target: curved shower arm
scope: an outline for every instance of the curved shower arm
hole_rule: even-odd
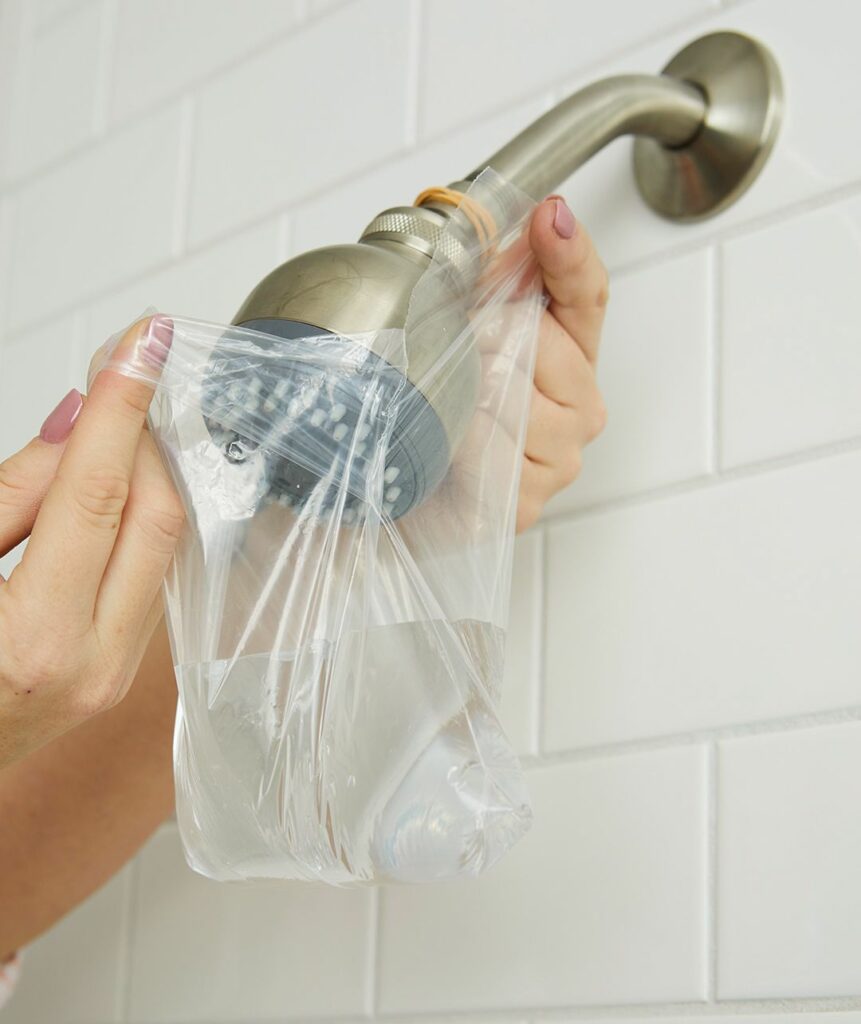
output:
[[[624,74],[584,87],[536,120],[453,188],[463,190],[488,165],[537,200],[560,185],[589,158],[618,136],[635,134],[634,167],[637,184],[644,199],[656,212],[675,220],[695,220],[710,216],[734,202],[756,178],[774,145],[782,113],[782,89],[779,70],[769,51],[759,42],[740,33],[725,31],[699,37],[673,57],[660,75]]]
[[[614,139],[627,134],[647,136],[667,146],[676,147],[690,142],[702,128],[708,108],[705,96],[697,87],[670,77],[628,74],[611,77],[583,88],[540,117],[467,176],[465,180],[472,181],[487,165],[534,198],[541,199]]]

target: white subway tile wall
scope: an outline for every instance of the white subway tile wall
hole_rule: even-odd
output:
[[[312,1016],[360,1014],[365,1006],[369,980],[367,944],[374,895],[370,890],[333,888],[306,884],[261,884],[249,887],[217,883],[192,874],[184,861],[176,827],[166,826],[150,842],[140,856],[131,932],[132,955],[128,1020],[135,1022],[245,1021],[249,1015],[274,1020],[286,1014]]]
[[[61,1021],[65,1024],[91,1024],[121,1020],[125,1001],[125,970],[128,954],[130,920],[128,912],[135,865],[126,868],[98,892],[64,919],[49,933],[30,947],[25,954],[27,979],[19,988],[12,1003],[2,1012],[4,1024],[47,1024]]]
[[[712,401],[714,253],[707,248],[636,272],[618,274],[612,281],[612,302],[608,305],[602,342],[600,380],[609,413],[606,429],[584,454],[584,467],[576,485],[559,494],[549,505],[548,514],[553,515],[706,475],[712,468],[714,421]]]
[[[832,710],[861,704],[861,529],[861,452],[854,451],[786,467],[552,526],[547,538],[545,742],[548,750],[558,751]]]
[[[724,248],[723,307],[724,346],[720,387],[723,406],[721,418],[721,454],[724,467],[754,462],[861,435],[861,304],[857,288],[861,279],[861,202],[858,198],[809,212],[728,242]]]
[[[379,1009],[411,1016],[423,1012],[550,1006],[695,1001],[705,998],[707,985],[706,868],[707,834],[705,756],[697,746],[536,768],[528,777],[536,818],[531,832],[499,866],[478,882],[387,889],[381,893],[379,959]]]
[[[719,745],[718,838],[721,873],[718,883],[717,921],[720,946],[725,951],[719,965],[718,995],[726,999],[814,997],[857,994],[861,977],[861,893],[858,882],[861,846],[861,723],[856,721],[767,735],[729,739]]]
[[[751,191],[720,219],[679,228],[646,210],[631,179],[629,142],[616,143],[561,186],[611,271],[611,300],[599,373],[610,417],[577,482],[550,504],[544,522],[517,542],[503,720],[526,763],[537,816],[529,837],[479,883],[350,892],[307,886],[222,887],[194,876],[182,861],[175,826],[167,824],[119,877],[31,947],[17,998],[1,1018],[13,1024],[252,1024],[311,1020],[507,1024],[631,1020],[688,1024],[707,1015],[748,1023],[861,1024],[861,793],[861,313],[856,298],[861,258],[861,66],[857,58],[861,5],[829,0],[814,5],[773,0],[608,0],[604,3],[413,0],[0,0],[0,456],[24,444],[66,389],[82,383],[91,350],[149,306],[188,316],[228,321],[253,282],[289,253],[355,237],[381,206],[409,203],[420,188],[458,178],[569,90],[614,72],[656,71],[691,37],[722,27],[750,32],[772,45],[784,74],[788,116],[772,161]],[[0,560],[7,575],[19,554]]]
[[[13,256],[8,289],[8,325],[14,331],[103,293],[171,259],[174,231],[173,220],[179,183],[181,109],[176,106],[124,128],[84,152],[19,186],[12,234]]]
[[[15,87],[19,94],[27,97],[27,102],[16,107],[10,139],[10,176],[20,176],[54,160],[85,143],[94,134],[99,67],[101,4],[96,0],[89,1],[69,10],[40,30],[34,29],[31,43],[17,66],[18,80]]]
[[[189,210],[189,235],[196,244],[335,184],[404,149],[408,131],[409,38],[412,6],[399,0],[378,0],[373,3],[351,4],[314,23],[203,87],[197,96]],[[341,24],[332,30],[335,17]]]

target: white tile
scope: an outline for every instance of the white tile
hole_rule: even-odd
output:
[[[72,387],[81,385],[75,371],[78,361],[79,324],[75,316],[65,316],[0,346],[0,461],[22,448],[37,434],[45,418]],[[0,576],[8,578],[23,555],[26,541],[0,559]]]
[[[32,35],[23,53],[21,72],[17,86],[16,110],[11,141],[9,172],[14,176],[21,176],[77,147],[93,135],[97,85],[98,81],[101,16],[103,5],[97,0],[91,0],[69,10],[42,31]]]
[[[130,984],[130,1021],[145,1024],[291,1019],[299,1015],[360,1015],[365,1005],[366,969],[371,891],[342,889],[299,883],[236,885],[212,882],[193,873],[184,862],[176,830],[163,828],[142,852],[132,942],[133,955]]]
[[[35,0],[25,0],[33,9],[33,20],[34,26],[37,31],[51,26],[59,19],[69,14],[89,0]]]
[[[75,366],[78,334],[75,318],[68,315],[21,336],[0,347],[0,460],[21,448],[38,433],[44,419],[74,384],[73,370]]]
[[[851,453],[632,507],[547,529],[547,628],[544,737],[548,748],[558,750],[861,704],[861,632],[857,629],[861,611],[861,453]]]
[[[539,768],[528,774],[536,814],[532,831],[491,873],[478,881],[383,890],[380,921],[379,1001],[382,1012],[397,1013],[696,1000],[704,998],[705,948],[705,867],[704,761],[700,749],[692,747]]]
[[[249,291],[277,264],[277,225],[273,222],[233,236],[229,239],[183,259],[158,273],[141,278],[132,285],[117,290],[93,305],[89,313],[86,337],[83,345],[81,373],[85,373],[91,354],[105,339],[152,307],[167,313],[220,323],[230,323]]]
[[[422,126],[426,134],[435,135],[515,101],[597,62],[612,53],[709,9],[708,0],[655,0],[645,6],[617,0],[591,7],[586,17],[578,5],[562,0],[545,0],[537,7],[514,0],[498,0],[492,5],[445,0],[434,0],[426,12],[422,58],[424,68]]]
[[[312,16],[317,16],[321,14],[351,1],[349,0],[309,0],[309,10]]]
[[[535,719],[541,640],[542,536],[539,530],[533,529],[518,537],[515,546],[505,668],[500,709],[501,722],[515,750],[520,754],[534,752]]]
[[[253,5],[220,0],[124,0],[119,9],[115,47],[117,58],[114,73],[111,115],[114,120],[125,117],[166,97],[178,93],[206,75],[235,60],[290,29],[297,21],[295,0],[255,0]]]
[[[385,161],[371,170],[296,206],[291,215],[291,250],[294,255],[319,246],[356,241],[363,230],[377,213],[391,206],[411,205],[415,197],[426,187],[445,184],[459,179],[475,165],[542,113],[545,104],[535,100],[506,109],[502,114],[484,120],[479,124],[397,158]]]
[[[189,223],[190,237],[195,241],[224,232],[326,187],[390,156],[405,144],[406,129],[409,5],[396,0],[381,0],[373,5],[352,4],[334,12],[203,89],[198,96]],[[379,59],[373,60],[373,48],[385,42]]]
[[[37,434],[45,418],[72,387],[81,385],[75,371],[78,361],[79,324],[75,316],[66,316],[0,346],[0,462],[24,446]],[[7,579],[21,559],[26,542],[0,559],[0,575]]]
[[[664,36],[661,40],[594,69],[570,82],[572,90],[606,75],[632,72],[657,73],[680,48],[701,34],[730,28],[754,36],[770,47],[781,67],[786,93],[785,117],[777,144],[764,170],[748,192],[729,210],[712,220],[681,226],[662,219],[648,210],[637,192],[631,169],[630,140],[616,141],[573,176],[559,191],[569,197],[573,208],[593,230],[605,260],[611,269],[694,240],[703,239],[763,214],[861,179],[861,151],[856,134],[844,128],[861,120],[861,71],[858,66],[856,41],[861,30],[861,7],[836,0],[826,0],[817,7],[815,18],[805,4],[787,4],[781,0],[757,0],[739,5]]]
[[[126,888],[129,882],[127,869],[116,877],[26,950],[20,982],[13,999],[3,1012],[3,1024],[107,1024],[121,1019],[123,962],[125,955],[125,921]]]
[[[856,996],[861,989],[861,886],[858,869],[861,858],[861,817],[856,813],[861,797],[861,723],[850,723],[721,743],[719,786],[719,876],[718,996],[725,999]]]
[[[9,313],[11,326],[16,328],[95,294],[113,284],[143,272],[170,257],[174,224],[180,128],[179,111],[171,109],[117,134],[103,144],[45,174],[19,193],[15,234],[15,256],[11,277]]]
[[[611,280],[611,290],[599,360],[598,379],[608,410],[607,426],[597,440],[585,450],[583,469],[576,481],[548,503],[546,514],[550,515],[705,474],[710,469],[711,421],[711,261],[709,252],[699,252]]]
[[[13,257],[13,235],[14,199],[0,197],[0,341],[4,337],[8,308],[8,292],[11,274]]]
[[[23,22],[25,13],[24,0],[8,0],[0,4],[0,181],[5,181],[8,173],[8,164],[11,153],[11,137],[15,108],[15,99],[18,81],[21,73],[20,61],[22,50]]]
[[[855,199],[793,219],[726,244],[724,252],[724,296],[722,362],[722,447],[724,463],[730,465],[763,459],[861,434],[861,308],[858,302],[858,283],[861,278],[861,200]]]

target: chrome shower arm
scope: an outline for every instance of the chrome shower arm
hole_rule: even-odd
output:
[[[452,188],[462,190],[488,165],[536,200],[555,189],[594,154],[620,135],[638,135],[633,149],[636,182],[644,199],[656,212],[675,220],[697,220],[716,214],[736,200],[756,178],[774,145],[782,113],[782,87],[778,67],[768,50],[759,42],[740,33],[723,31],[697,38],[672,58],[660,75],[618,75],[583,88],[543,115]]]
[[[691,141],[703,126],[708,108],[707,101],[699,88],[672,77],[628,74],[608,78],[579,90],[535,121],[465,178],[471,182],[488,165],[535,199],[541,199],[610,142],[623,135],[645,135],[669,147],[682,146]]]

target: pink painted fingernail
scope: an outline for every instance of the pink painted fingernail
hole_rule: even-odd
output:
[[[40,431],[40,438],[47,443],[56,444],[63,442],[68,438],[83,406],[82,394],[77,389],[72,389],[61,401],[44,422]]]
[[[576,227],[576,221],[574,216],[564,199],[560,197],[554,197],[555,210],[553,224],[556,233],[563,239],[570,239],[574,234]]]
[[[151,318],[142,352],[143,359],[151,365],[160,370],[165,364],[172,343],[174,332],[174,323],[168,316],[156,315]]]

